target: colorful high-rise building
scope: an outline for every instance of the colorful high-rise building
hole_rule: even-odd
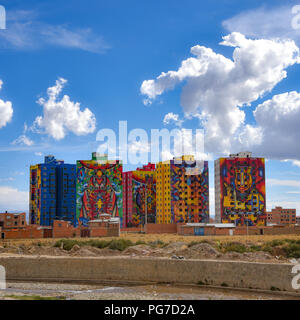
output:
[[[77,168],[76,172],[77,177],[76,188],[76,217],[83,225],[87,225],[88,221],[96,219],[102,214],[108,214],[114,217],[119,217],[121,226],[123,225],[123,203],[122,180],[122,173],[123,169],[122,162],[118,160],[108,160],[107,155],[101,155],[95,152],[92,155],[92,160],[81,160],[77,161]]]
[[[146,223],[156,223],[156,179],[155,164],[150,163],[141,168],[137,168],[137,170],[123,173],[123,205],[124,227],[136,227],[140,225],[144,225]]]
[[[240,153],[231,155],[227,158],[222,158],[215,160],[215,217],[217,223],[233,223],[238,226],[247,226],[265,225],[266,221],[266,208],[265,185],[265,158],[254,158],[250,152],[242,152]]]
[[[57,210],[60,220],[68,221],[72,223],[75,227],[78,226],[78,220],[76,217],[76,165],[70,164],[62,164],[57,167]]]
[[[162,224],[175,223],[205,223],[209,221],[209,185],[208,162],[195,160],[193,156],[182,156],[182,157],[167,161],[157,163],[156,176],[156,223]]]
[[[72,222],[75,226],[77,224],[76,217],[76,200],[75,196],[76,192],[76,165],[64,164],[64,160],[56,160],[54,156],[50,155],[45,157],[44,163],[30,166],[30,194],[29,209],[30,223],[45,226],[51,226],[54,220],[63,220]]]

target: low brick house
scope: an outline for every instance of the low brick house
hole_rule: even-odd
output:
[[[271,212],[267,212],[267,223],[270,224],[287,225],[291,225],[296,224],[296,209],[291,209],[279,207],[275,207],[275,209],[272,209]]]
[[[88,222],[89,236],[92,237],[118,237],[120,234],[120,219],[116,217],[112,217],[108,214],[101,214],[98,219],[92,220]]]
[[[8,230],[15,229],[26,228],[27,223],[26,222],[26,213],[10,213],[6,212],[4,213],[0,213],[0,226],[2,229],[3,230]]]

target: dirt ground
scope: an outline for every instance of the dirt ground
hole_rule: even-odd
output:
[[[279,294],[253,292],[245,290],[236,290],[209,288],[194,286],[151,285],[131,286],[107,286],[95,285],[73,284],[53,283],[7,282],[7,290],[0,290],[0,300],[92,300],[147,300],[151,301],[156,300],[246,300],[298,300],[300,297],[287,295]]]
[[[194,241],[211,240],[211,241],[232,242],[232,241],[242,243],[244,244],[249,242],[257,244],[262,244],[269,241],[285,239],[300,240],[300,235],[260,235],[238,236],[182,236],[175,234],[149,234],[127,233],[121,233],[120,238],[93,238],[96,239],[107,240],[118,239],[122,239],[131,240],[132,242],[136,242],[140,241],[149,242],[161,241],[166,243],[179,242],[189,243]],[[3,244],[12,245],[27,245],[41,243],[44,245],[53,245],[58,239],[17,239],[15,240],[0,240],[0,246],[3,246]],[[77,238],[81,241],[86,241],[90,240],[90,238]]]
[[[261,246],[275,240],[279,241],[288,239],[293,240],[300,240],[300,236],[294,235],[266,236],[250,236],[218,237],[214,236],[206,237],[185,237],[176,235],[162,234],[151,235],[137,234],[122,234],[120,238],[114,238],[118,240],[129,240],[134,243],[144,242],[141,244],[132,245],[123,250],[112,249],[108,247],[104,248],[100,248],[96,246],[85,245],[85,241],[89,241],[92,239],[71,239],[81,241],[77,243],[72,243],[70,248],[66,250],[63,244],[59,246],[54,246],[58,239],[24,240],[10,240],[0,241],[0,255],[23,255],[46,256],[63,256],[86,257],[109,256],[151,257],[163,257],[173,259],[216,259],[220,260],[279,263],[293,262],[298,263],[300,259],[291,259],[285,256],[280,247],[271,247],[272,251],[260,250],[250,250],[254,246]],[[114,239],[112,238],[99,238],[94,240],[103,240],[108,241]],[[234,245],[227,249],[226,244]],[[241,248],[247,250],[239,250]]]

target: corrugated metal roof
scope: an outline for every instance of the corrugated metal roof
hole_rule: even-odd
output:
[[[208,227],[225,228],[235,228],[235,224],[227,223],[221,224],[223,223],[187,223],[186,226],[203,227]]]

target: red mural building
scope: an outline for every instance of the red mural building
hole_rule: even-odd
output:
[[[215,200],[216,222],[229,223],[233,223],[237,226],[258,226],[266,224],[266,208],[265,185],[265,158],[253,158],[250,152],[246,152],[232,155],[228,158],[221,158],[215,161]]]
[[[127,227],[136,227],[140,225],[144,225],[146,223],[156,223],[156,179],[155,164],[150,163],[141,168],[137,168],[135,171],[123,172],[123,209],[124,221],[123,225]]]

